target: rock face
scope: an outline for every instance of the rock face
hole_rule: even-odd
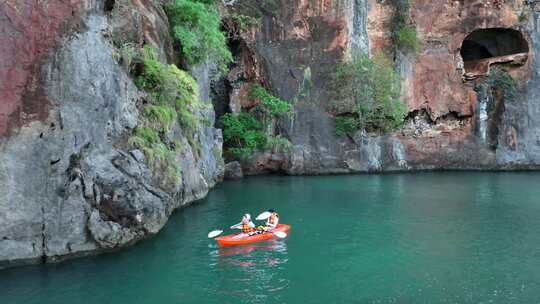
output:
[[[359,0],[306,0],[302,1],[275,1],[275,7],[258,6],[261,21],[257,25],[239,31],[236,55],[239,62],[229,77],[232,89],[227,102],[233,112],[249,105],[245,96],[251,82],[262,83],[277,96],[295,103],[294,118],[281,122],[280,130],[292,141],[293,150],[276,157],[270,153],[265,157],[259,155],[244,163],[245,173],[267,172],[270,167],[291,174],[313,174],[431,169],[536,169],[540,163],[536,138],[538,133],[538,51],[538,4],[515,1],[411,1],[408,22],[416,28],[421,45],[419,52],[396,51],[392,42],[391,23],[396,11],[393,1]],[[374,53],[382,51],[394,57],[402,78],[402,98],[407,104],[409,113],[405,127],[391,134],[379,135],[360,132],[351,138],[340,138],[335,135],[334,118],[329,109],[331,93],[328,83],[335,64],[355,51]],[[482,89],[490,80],[490,68],[501,66],[517,81],[517,96],[511,100],[502,97],[500,86],[491,84],[488,89]],[[234,13],[246,13],[244,7],[254,1],[239,0],[225,8]],[[277,166],[275,159],[282,160]]]
[[[182,129],[176,124],[170,132],[185,148],[175,156],[183,175],[176,184],[164,183],[164,177],[150,170],[142,153],[129,145],[126,140],[139,122],[139,105],[143,93],[138,90],[124,67],[117,62],[115,39],[127,36],[134,43],[147,42],[155,45],[164,61],[172,56],[167,20],[159,4],[149,1],[116,1],[116,6],[108,7],[101,1],[72,1],[66,4],[62,1],[8,1],[0,4],[1,41],[0,58],[2,65],[0,80],[2,99],[0,108],[0,267],[33,261],[53,261],[69,256],[91,253],[124,246],[158,232],[174,209],[205,196],[208,190],[222,179],[224,167],[221,157],[221,130],[203,126],[194,136],[198,151],[192,148]],[[193,73],[201,85],[199,95],[203,101],[210,103],[209,96],[210,65],[193,68]],[[201,110],[200,115],[213,122],[215,113],[210,109]]]
[[[0,3],[0,12],[2,27],[0,38],[2,46],[0,50],[1,65],[0,74],[0,130],[0,136],[5,136],[11,128],[20,126],[26,121],[34,119],[44,119],[47,115],[48,101],[38,85],[40,74],[38,73],[40,66],[39,60],[46,55],[47,51],[57,43],[60,36],[71,28],[76,27],[79,19],[77,15],[83,5],[80,1],[70,1],[67,5],[65,1],[57,0],[46,1],[40,5],[27,1],[6,0]]]
[[[225,173],[224,178],[227,180],[233,180],[242,179],[244,175],[243,174],[242,168],[241,164],[237,161],[232,161],[234,162],[227,163],[225,166]]]

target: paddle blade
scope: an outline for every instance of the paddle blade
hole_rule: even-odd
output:
[[[238,223],[238,224],[231,226],[230,229],[240,229],[242,225],[242,223]]]
[[[258,216],[257,216],[256,220],[266,220],[270,217],[272,213],[271,213],[267,211],[262,213]]]
[[[279,238],[283,238],[282,239],[287,237],[287,233],[281,231],[277,231],[272,233]]]
[[[214,238],[222,234],[224,232],[221,230],[216,230],[214,231],[210,231],[212,232],[208,233],[208,238]]]

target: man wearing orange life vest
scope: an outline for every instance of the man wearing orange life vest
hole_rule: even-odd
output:
[[[277,227],[277,226],[279,222],[279,216],[277,212],[275,210],[271,209],[267,211],[271,213],[271,214],[269,218],[267,219],[266,226],[267,230],[271,230]]]

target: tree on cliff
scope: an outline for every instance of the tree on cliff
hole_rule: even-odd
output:
[[[400,101],[400,77],[389,60],[383,54],[378,54],[371,58],[366,54],[361,53],[353,56],[352,60],[341,63],[337,68],[333,76],[332,87],[334,94],[334,99],[331,104],[331,108],[339,116],[336,120],[338,135],[350,134],[360,129],[365,129],[369,131],[376,131],[389,132],[401,126],[407,113],[406,106]]]
[[[222,71],[227,71],[227,66],[233,59],[227,45],[226,35],[221,31],[221,18],[214,0],[175,0],[165,5],[171,28],[171,34],[180,49],[180,52],[185,62],[191,65],[201,63],[209,59],[214,60],[218,65]]]

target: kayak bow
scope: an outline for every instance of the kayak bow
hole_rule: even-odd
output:
[[[276,237],[273,232],[283,232],[288,233],[291,227],[290,225],[283,224],[279,224],[276,228],[271,231],[261,233],[252,235],[248,235],[243,233],[239,233],[222,236],[215,239],[217,243],[220,247],[226,247],[242,245],[263,241],[271,239]]]

